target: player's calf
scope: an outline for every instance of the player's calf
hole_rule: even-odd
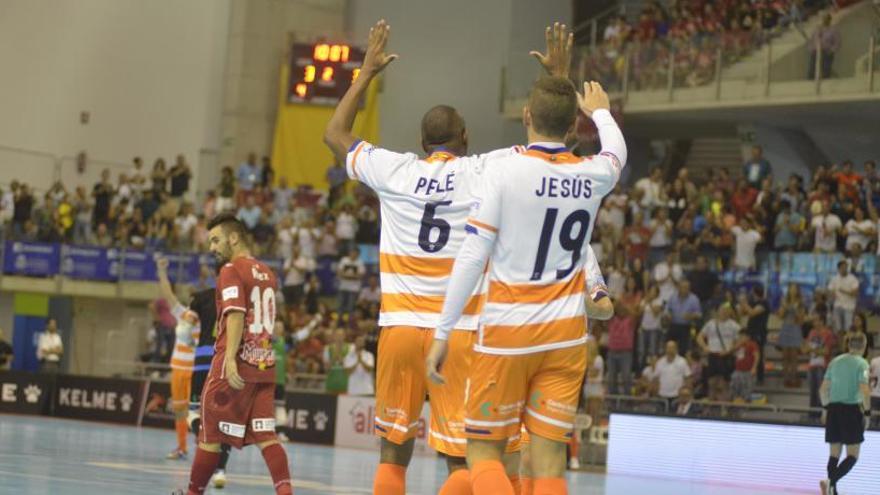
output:
[[[273,481],[276,495],[293,495],[293,488],[288,465],[288,459],[285,450],[277,440],[266,441],[258,444]]]

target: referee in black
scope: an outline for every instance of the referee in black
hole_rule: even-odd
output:
[[[831,447],[827,467],[828,478],[820,482],[822,495],[837,495],[837,484],[856,464],[870,416],[869,364],[862,356],[868,343],[864,334],[858,334],[850,337],[848,344],[848,352],[837,357],[830,363],[820,390],[820,396],[824,408],[823,417],[826,429],[825,440]],[[841,447],[846,445],[847,457],[840,463]]]

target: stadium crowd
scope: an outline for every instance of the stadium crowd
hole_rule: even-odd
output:
[[[603,373],[593,373],[584,389],[620,394],[654,395],[671,399],[683,393],[715,399],[749,400],[754,380],[763,382],[766,346],[773,345],[782,350],[784,384],[799,387],[798,364],[806,355],[813,400],[825,364],[850,331],[866,332],[865,309],[857,306],[860,273],[866,253],[878,252],[880,177],[873,161],[866,162],[859,172],[851,161],[817,167],[811,177],[776,178],[758,145],[741,169],[716,169],[707,177],[692,177],[685,167],[671,176],[657,167],[630,187],[621,186],[604,200],[591,243],[600,261],[618,313],[609,323],[594,322],[591,329],[602,350]],[[282,176],[276,183],[268,158],[259,163],[253,154],[235,169],[224,167],[219,184],[197,206],[188,199],[192,173],[183,156],[168,170],[160,158],[147,174],[140,158],[134,158],[132,168],[112,181],[108,170],[89,192],[80,184],[71,192],[58,182],[38,198],[29,185],[14,182],[0,197],[0,215],[9,238],[29,240],[177,251],[205,251],[207,219],[219,211],[234,210],[251,230],[259,255],[284,259],[282,293],[287,305],[283,319],[290,344],[289,372],[308,376],[339,372],[347,355],[364,349],[375,356],[378,331],[376,324],[380,295],[378,273],[378,210],[376,198],[365,188],[347,182],[344,169],[338,165],[328,169],[329,194],[306,187],[291,188]],[[747,272],[774,262],[771,252],[845,252],[847,256],[826,290],[804,295],[793,283],[780,301],[772,300],[763,286],[739,294],[722,284],[719,275],[728,270]],[[767,323],[772,312],[782,324],[778,332],[768,335]],[[147,359],[163,360],[169,351],[157,346]],[[330,389],[342,387],[340,380],[327,380]],[[153,312],[155,322],[164,319],[160,309]],[[205,268],[204,284],[212,277]]]
[[[584,51],[582,62],[587,74],[596,74],[606,87],[619,88],[625,76],[627,59],[629,55],[629,84],[637,90],[666,88],[671,56],[674,73],[673,80],[676,87],[696,87],[707,83],[714,79],[719,51],[724,65],[734,64],[791,25],[803,32],[802,23],[807,16],[833,3],[823,0],[726,0],[713,2],[702,0],[682,0],[675,2],[659,2],[655,0],[645,3],[636,20],[631,22],[623,15],[614,18],[607,24],[595,50]],[[823,77],[829,77],[833,54],[839,41],[822,34],[823,50]],[[827,25],[818,31],[826,33]]]

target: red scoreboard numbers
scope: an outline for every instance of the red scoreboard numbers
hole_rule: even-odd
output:
[[[288,101],[292,103],[304,103],[331,106],[335,105],[357,77],[365,54],[362,49],[345,44],[318,43],[314,44],[294,43],[292,51]]]

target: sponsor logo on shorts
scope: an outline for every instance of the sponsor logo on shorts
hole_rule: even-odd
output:
[[[222,433],[226,435],[238,438],[244,438],[245,434],[245,426],[243,425],[226,422],[219,422],[219,428]]]
[[[404,420],[408,420],[408,416],[407,412],[402,409],[398,408],[384,408],[384,414],[386,417],[399,418]]]
[[[559,402],[551,399],[546,401],[545,405],[549,410],[568,414],[576,414],[576,406]]]
[[[226,301],[227,300],[238,298],[239,294],[238,287],[236,286],[232,286],[226,288],[222,290],[222,300]]]
[[[487,402],[482,403],[480,407],[480,411],[483,416],[486,417],[490,416],[491,414],[492,403],[489,401],[485,401]]]
[[[499,405],[496,411],[498,414],[503,415],[517,414],[521,413],[522,409],[524,405],[524,401],[520,401],[510,404],[505,404]]]
[[[533,392],[529,401],[533,408],[540,408],[542,404],[541,401],[542,394],[540,391],[536,391],[534,392]]]
[[[254,432],[270,432],[275,431],[275,427],[276,423],[274,418],[253,418],[251,427]]]

